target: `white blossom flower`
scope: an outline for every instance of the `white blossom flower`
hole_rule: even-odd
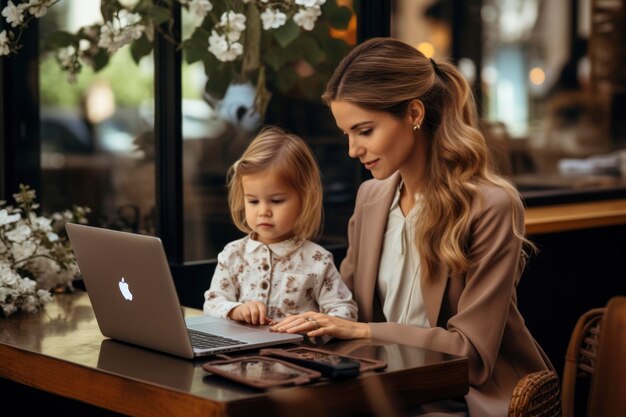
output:
[[[324,4],[325,4],[326,0],[295,0],[295,3],[299,5],[303,6],[307,8],[320,7]]]
[[[33,280],[28,278],[24,278],[19,280],[17,287],[17,289],[23,292],[30,292],[35,290],[37,283]]]
[[[30,0],[26,7],[28,7],[28,12],[37,18],[40,18],[46,15],[48,9],[54,1],[52,0],[48,0],[44,1],[40,0]]]
[[[65,47],[58,50],[56,56],[60,64],[63,69],[70,69],[74,67],[77,59],[77,52],[74,46],[70,45],[70,46]],[[73,74],[73,71],[68,71],[72,74]]]
[[[37,248],[35,242],[28,240],[20,242],[13,241],[10,250],[12,255],[14,259],[18,259],[19,260],[27,258],[31,256],[36,252]]]
[[[246,16],[240,13],[236,13],[232,11],[228,11],[223,13],[220,19],[220,26],[225,28],[225,32],[243,32],[246,28],[245,21],[246,23]]]
[[[9,215],[7,210],[5,209],[1,209],[0,212],[0,226],[9,225],[7,224],[13,223],[18,221],[21,217],[19,213]]]
[[[212,3],[208,0],[191,0],[189,3],[189,11],[196,15],[204,18],[213,8]]]
[[[17,27],[23,24],[24,20],[24,11],[27,5],[23,4],[16,5],[10,0],[9,0],[6,7],[2,10],[1,14],[6,18],[7,23],[11,24],[12,27]]]
[[[121,5],[129,9],[133,9],[139,2],[139,0],[118,0]]]
[[[9,42],[8,35],[6,30],[2,30],[0,33],[0,56],[8,55],[11,51],[9,46]]]
[[[19,310],[29,313],[34,313],[51,300],[50,290],[61,287],[71,289],[73,280],[79,273],[69,242],[66,237],[61,237],[56,233],[63,230],[66,222],[80,222],[90,210],[85,208],[77,207],[72,211],[67,210],[63,213],[54,213],[49,217],[37,215],[34,210],[40,206],[35,202],[35,191],[26,186],[20,186],[20,192],[12,195],[18,204],[16,208],[5,206],[6,202],[0,202],[0,276],[0,307],[6,317]]]
[[[12,303],[8,303],[6,304],[2,304],[3,311],[6,317],[7,316],[8,317],[9,316],[17,311],[17,307]]]
[[[225,35],[220,35],[215,31],[214,30],[209,38],[209,46],[208,50],[217,57],[220,61],[225,62],[233,61],[243,53],[243,46],[238,42],[228,42]]]
[[[294,15],[293,19],[296,24],[306,30],[309,31],[313,30],[313,29],[318,17],[321,15],[321,9],[318,7],[307,8],[301,9]]]
[[[38,289],[36,293],[40,301],[44,304],[45,304],[51,301],[52,299],[51,293],[49,291],[41,289]]]
[[[120,48],[141,37],[146,29],[145,25],[139,24],[141,21],[141,16],[136,13],[131,13],[123,8],[118,14],[116,19],[106,22],[100,29],[100,38],[98,42],[98,47],[106,48],[108,52],[112,54]]]
[[[3,271],[1,276],[0,277],[0,282],[2,282],[4,288],[4,286],[8,287],[12,287],[16,286],[20,278],[19,275],[14,272],[10,269],[7,270],[9,271]]]
[[[43,231],[50,231],[52,230],[51,226],[52,220],[42,216],[40,216],[35,218],[35,222],[32,223],[36,224],[39,229]],[[30,213],[33,215],[34,217],[34,213]]]
[[[23,224],[19,224],[15,229],[11,230],[6,233],[6,237],[10,240],[18,243],[23,242],[30,236],[32,232],[29,226]]]
[[[287,15],[279,10],[273,10],[272,8],[268,8],[260,15],[263,25],[263,29],[267,30],[274,29],[278,28],[282,26],[286,23]]]

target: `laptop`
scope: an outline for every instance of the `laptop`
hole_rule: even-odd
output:
[[[79,224],[67,223],[66,230],[101,333],[106,337],[186,358],[191,358],[302,341],[303,335],[270,332],[268,326],[252,326],[226,319],[200,315],[185,318],[176,290],[161,240],[156,237],[112,230]]]

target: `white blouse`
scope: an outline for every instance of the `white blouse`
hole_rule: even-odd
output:
[[[414,243],[414,224],[421,205],[421,196],[417,193],[415,204],[405,218],[399,205],[402,186],[402,182],[397,190],[390,209],[379,267],[377,283],[377,289],[387,321],[427,328],[431,327],[428,320],[420,284],[420,259]]]
[[[357,305],[335,266],[332,254],[319,245],[308,240],[292,239],[270,245],[252,239],[250,235],[229,243],[218,255],[218,262],[209,288],[205,293],[204,314],[226,318],[231,310],[247,301],[256,300],[266,303],[268,318],[278,321],[290,314],[296,314],[312,310],[354,321],[357,319]]]

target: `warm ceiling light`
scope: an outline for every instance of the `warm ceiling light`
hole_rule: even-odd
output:
[[[533,68],[532,68],[529,74],[529,78],[532,84],[536,85],[538,86],[543,84],[545,80],[545,73],[542,68],[537,67]]]
[[[431,43],[427,42],[422,42],[417,45],[417,49],[421,52],[428,58],[429,58],[433,57],[435,53],[435,49],[433,45]]]

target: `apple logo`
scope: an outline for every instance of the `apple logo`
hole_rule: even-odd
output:
[[[129,288],[129,284],[125,281],[124,277],[122,277],[119,283],[119,288],[122,294],[126,300],[131,300],[133,299],[133,295],[130,290]]]

